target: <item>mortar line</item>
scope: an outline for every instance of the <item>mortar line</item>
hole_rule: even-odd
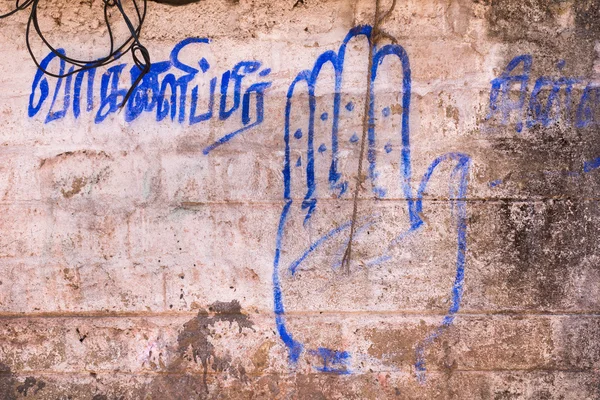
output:
[[[29,376],[33,375],[52,376],[71,376],[75,374],[86,375],[92,377],[98,375],[136,376],[142,378],[146,377],[150,378],[164,376],[189,376],[190,372],[201,374],[202,372],[195,368],[189,368],[176,371],[124,371],[102,370],[68,370],[64,371],[42,370],[29,369],[25,371],[1,371],[0,376]],[[508,374],[528,372],[529,373],[570,373],[579,374],[584,373],[597,374],[597,370],[592,367],[588,369],[552,368],[545,368],[533,367],[531,368],[525,368],[503,369],[499,368],[491,369],[464,369],[458,368],[451,371],[466,374]],[[372,371],[358,372],[356,370],[354,375],[377,375],[381,373],[389,373],[409,376],[411,373],[400,367],[396,369],[389,368]],[[298,374],[292,373],[277,373],[251,372],[247,371],[245,375],[254,377],[273,376],[283,376],[294,377]],[[428,373],[439,374],[446,377],[447,370],[439,369],[431,369]],[[215,377],[223,375],[227,373],[208,370],[206,375]],[[322,377],[323,373],[315,372],[310,372],[302,375],[308,375],[318,377]],[[338,378],[339,375],[332,375]]]
[[[130,318],[156,318],[169,317],[173,318],[194,317],[199,313],[194,311],[180,311],[176,312],[113,312],[109,313],[95,312],[60,313],[32,313],[28,314],[18,313],[0,313],[0,320],[5,319],[59,319],[63,318],[84,319],[107,319]],[[400,310],[398,311],[337,311],[333,312],[325,311],[291,311],[285,314],[292,316],[322,316],[326,317],[337,316],[359,316],[366,315],[375,317],[379,316],[414,317],[442,317],[447,314],[443,312],[431,312]],[[471,318],[488,317],[510,317],[514,318],[531,317],[590,317],[595,318],[600,317],[600,312],[541,312],[497,311],[475,312],[462,311],[456,314],[456,318],[465,317]],[[241,313],[248,316],[272,317],[273,313],[267,311],[263,313]],[[229,313],[225,312],[218,315],[240,315],[237,313]],[[215,314],[208,311],[209,315]]]

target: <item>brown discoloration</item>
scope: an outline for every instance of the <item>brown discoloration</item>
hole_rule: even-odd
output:
[[[168,374],[155,379],[152,391],[145,386],[146,382],[142,377],[129,376],[124,380],[108,376],[87,377],[83,380],[81,375],[50,377],[46,388],[35,396],[10,398],[5,399],[34,398],[40,400],[72,399],[141,400],[185,399],[353,399],[451,400],[462,399],[485,400],[501,398],[507,394],[530,393],[532,399],[545,398],[545,393],[553,393],[551,399],[596,399],[600,393],[600,387],[592,372],[578,374],[541,371],[504,372],[457,372],[452,375],[430,375],[426,385],[420,385],[408,376],[391,372],[357,374],[353,376],[301,373],[251,376],[247,384],[224,382],[214,375],[209,376],[208,383],[212,389],[210,393],[192,390],[194,386],[201,387],[201,376],[197,374]],[[157,385],[159,379],[164,385]]]
[[[156,377],[145,391],[148,393],[146,398],[153,399],[169,398],[198,399],[204,399],[208,398],[208,388],[204,378],[197,374],[188,374],[184,375],[163,375]]]
[[[188,135],[179,137],[177,141],[177,152],[183,154],[201,154],[202,150],[207,146],[206,140],[202,137],[197,135]]]
[[[460,116],[458,108],[455,107],[451,105],[447,105],[445,109],[447,119],[448,118],[452,118],[457,126],[459,126],[458,125],[460,121]]]
[[[268,365],[269,353],[271,349],[275,344],[274,342],[270,341],[265,341],[257,350],[254,354],[252,358],[252,362],[255,367],[255,373],[262,373],[266,369]]]
[[[480,155],[487,166],[501,176],[505,199],[489,207],[498,216],[484,215],[480,224],[475,214],[469,229],[471,237],[469,246],[471,253],[479,255],[476,259],[490,267],[488,271],[490,278],[483,281],[486,293],[501,305],[522,309],[551,310],[573,308],[577,275],[590,257],[596,257],[596,244],[598,211],[593,199],[597,199],[600,188],[596,173],[584,173],[583,166],[585,161],[595,159],[600,153],[598,128],[578,128],[574,122],[584,85],[597,73],[594,68],[597,23],[586,21],[588,11],[591,19],[598,8],[597,2],[577,1],[558,2],[530,1],[520,2],[500,1],[491,2],[488,15],[489,31],[495,39],[506,41],[504,61],[498,66],[497,77],[514,56],[521,54],[532,54],[533,62],[522,114],[524,122],[530,113],[528,109],[530,96],[538,77],[580,76],[583,83],[572,91],[571,103],[563,106],[558,120],[546,126],[536,125],[524,128],[522,133],[516,133],[514,124],[499,128],[494,135],[485,136],[491,152]],[[560,28],[559,21],[571,16],[574,22]],[[564,70],[560,71],[555,64],[561,59],[565,60]],[[567,102],[561,88],[561,102]],[[547,97],[546,92],[540,96],[543,103]]]
[[[42,187],[46,187],[51,193],[58,192],[64,199],[73,199],[74,197],[88,194],[96,187],[107,180],[111,176],[113,163],[113,158],[104,151],[80,150],[79,151],[67,152],[61,153],[55,156],[41,160],[40,165],[40,173],[42,180]]]
[[[368,350],[369,355],[381,360],[387,364],[399,367],[409,367],[415,364],[416,357],[415,348],[431,329],[424,324],[416,326],[408,327],[401,329],[394,329],[390,330],[384,329],[374,329],[369,332],[367,336],[372,343]]]
[[[40,161],[40,168],[44,167],[48,167],[74,157],[76,157],[102,159],[112,160],[112,157],[103,151],[83,150],[76,151],[69,151],[58,154],[50,158],[45,158]]]
[[[214,371],[224,371],[237,372],[232,367],[230,359],[218,357],[214,351],[214,347],[208,338],[211,336],[210,327],[220,321],[225,321],[231,324],[236,323],[241,334],[243,328],[252,329],[252,323],[247,316],[241,313],[241,307],[238,301],[235,300],[229,303],[223,302],[216,302],[211,305],[208,312],[203,310],[199,311],[198,316],[184,325],[184,329],[180,334],[178,338],[178,353],[183,360],[190,349],[194,361],[202,364],[204,372],[204,385],[206,385],[206,376],[208,372],[209,363]]]
[[[391,108],[391,113],[394,115],[401,115],[403,109],[401,104],[399,104],[395,103],[397,104],[392,104],[390,108]]]
[[[87,183],[87,179],[83,177],[78,177],[73,179],[73,181],[71,185],[71,189],[70,190],[66,190],[63,188],[61,188],[61,192],[65,198],[70,198],[79,193]]]

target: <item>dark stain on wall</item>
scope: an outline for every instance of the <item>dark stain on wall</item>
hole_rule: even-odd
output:
[[[45,382],[41,380],[37,380],[36,378],[32,377],[27,377],[22,385],[17,386],[17,392],[26,397],[30,394],[35,395],[46,386]]]
[[[600,2],[593,0],[497,0],[477,2],[484,5],[489,39],[501,43],[502,60],[498,61],[493,76],[498,77],[513,58],[524,53],[532,56],[532,66],[524,96],[523,109],[510,116],[520,115],[525,127],[518,133],[514,124],[494,126],[486,138],[490,146],[488,167],[494,176],[502,177],[503,189],[493,203],[475,208],[473,217],[482,219],[470,225],[469,251],[482,264],[493,267],[484,272],[490,277],[482,281],[491,286],[501,283],[502,289],[485,294],[508,308],[523,308],[560,310],[584,303],[576,292],[578,274],[586,273],[586,260],[598,254],[594,241],[599,229],[600,211],[595,201],[600,188],[597,174],[584,171],[584,163],[600,156],[599,133],[597,126],[579,126],[574,122],[585,86],[596,74],[594,66],[598,56],[593,44],[600,38]],[[560,109],[549,124],[535,123],[529,125],[524,121],[534,121],[530,97],[538,79],[544,76],[554,79],[561,77],[577,77],[582,81],[572,90],[572,99],[568,103],[561,87],[560,101],[567,105]],[[547,102],[549,89],[545,89],[537,98],[543,105]],[[519,88],[514,84],[512,99],[516,98]],[[491,111],[487,103],[485,113]],[[521,65],[514,74],[523,70]]]
[[[577,0],[574,5],[575,21],[577,32],[580,37],[584,37],[591,41],[600,36],[600,3],[596,0]]]
[[[231,324],[236,323],[241,334],[243,328],[247,328],[252,329],[253,325],[246,315],[242,314],[239,301],[235,300],[231,302],[216,302],[209,306],[208,312],[204,310],[199,311],[198,316],[184,324],[184,330],[179,334],[178,341],[178,353],[183,360],[188,350],[191,349],[194,362],[200,362],[204,370],[203,383],[206,388],[206,377],[208,372],[209,366],[215,371],[224,371],[228,370],[236,375],[245,375],[244,371],[237,371],[231,365],[231,359],[227,357],[222,358],[215,355],[214,346],[210,343],[209,338],[211,336],[210,327],[220,321],[225,321]]]
[[[501,200],[473,209],[478,217],[471,226],[470,241],[472,256],[477,259],[479,265],[486,266],[481,279],[487,285],[491,282],[500,282],[499,289],[486,292],[485,298],[503,308],[512,309],[563,310],[575,307],[590,307],[595,302],[577,290],[581,277],[593,272],[588,260],[598,256],[596,239],[600,231],[600,210],[598,202],[564,199],[548,199],[521,201]]]
[[[577,0],[573,1],[555,0],[526,0],[522,1],[502,0],[482,1],[486,9],[485,18],[490,39],[510,44],[506,58],[500,67],[504,67],[515,55],[528,53],[535,56],[535,63],[540,70],[548,72],[554,70],[554,66],[558,59],[564,59],[570,73],[579,76],[590,76],[593,72],[593,63],[595,56],[594,44],[600,34],[600,4],[594,0]]]
[[[152,395],[160,395],[166,398],[204,398],[208,393],[207,377],[210,371],[219,372],[224,372],[242,383],[248,380],[245,369],[240,365],[236,365],[229,354],[219,356],[215,353],[215,349],[210,340],[213,326],[220,322],[227,322],[231,325],[236,324],[240,333],[244,328],[253,329],[253,324],[246,314],[242,314],[241,305],[236,299],[230,302],[214,302],[205,310],[201,309],[196,317],[184,324],[183,329],[178,336],[176,352],[178,356],[176,360],[167,366],[168,374],[156,378],[150,386],[149,391]],[[181,375],[186,369],[186,365],[192,362],[201,364],[203,373],[201,377],[197,374]]]
[[[16,391],[15,393],[16,380],[10,368],[5,364],[0,362],[0,398],[6,400],[16,400]]]
[[[490,6],[487,17],[490,33],[504,41],[514,41],[528,39],[539,39],[538,35],[542,33],[544,27],[554,25],[552,12],[547,0],[526,0],[517,2],[510,0],[493,0],[485,3]]]
[[[42,391],[46,386],[46,382],[40,379],[37,379],[31,376],[25,378],[24,382],[20,384],[9,367],[6,364],[0,363],[0,399],[5,400],[15,400],[24,397],[38,398],[38,392]]]
[[[183,330],[179,333],[175,349],[176,359],[165,367],[164,374],[160,374],[149,382],[128,388],[117,386],[108,388],[112,394],[105,394],[105,385],[98,377],[96,384],[72,382],[67,388],[52,382],[48,392],[46,382],[38,378],[30,376],[23,378],[16,377],[8,365],[0,363],[0,400],[15,400],[22,398],[56,399],[59,394],[69,399],[85,398],[95,400],[121,400],[128,398],[185,399],[189,398],[200,399],[219,397],[218,393],[210,394],[208,387],[208,375],[212,372],[223,374],[235,380],[228,389],[235,393],[242,393],[251,382],[243,366],[236,363],[229,352],[218,353],[211,342],[216,323],[228,323],[228,329],[235,329],[235,323],[240,334],[245,329],[254,329],[254,324],[247,315],[242,312],[241,305],[236,299],[230,302],[214,302],[206,309],[201,309],[195,317],[183,325]],[[194,371],[198,364],[201,368],[202,375]]]
[[[489,165],[497,173],[501,172],[507,187],[515,198],[554,198],[559,197],[578,198],[595,197],[600,189],[600,184],[594,175],[583,172],[584,162],[594,159],[600,155],[600,132],[594,127],[579,129],[572,126],[568,127],[557,123],[547,127],[536,126],[527,130],[524,134],[516,133],[513,127],[502,127],[499,136],[488,136],[490,150],[486,156],[495,161]],[[576,101],[572,107],[577,107]]]

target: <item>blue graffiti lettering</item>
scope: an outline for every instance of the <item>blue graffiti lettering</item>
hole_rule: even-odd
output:
[[[526,91],[532,64],[532,57],[529,55],[521,55],[511,60],[501,75],[501,76],[491,81],[492,86],[490,94],[490,112],[488,119],[492,118],[495,114],[500,113],[502,118],[501,123],[505,125],[508,124],[510,115],[514,110],[521,111],[525,102]],[[519,85],[518,96],[517,100],[511,99],[510,92],[514,84]],[[522,122],[519,114],[519,118],[515,124],[515,128],[519,133],[522,129]],[[512,75],[514,70],[521,65],[523,63],[523,74]]]
[[[311,350],[309,354],[316,356],[321,359],[322,366],[315,367],[317,371],[322,372],[338,374],[342,375],[349,374],[351,372],[348,368],[348,363],[351,356],[348,352],[331,350],[326,348],[319,348],[316,350]]]
[[[594,85],[590,83],[586,86],[582,95],[581,100],[577,109],[576,120],[576,127],[581,128],[598,125],[600,122],[600,87]]]
[[[109,114],[116,112],[124,99],[128,89],[123,88],[119,89],[119,79],[122,72],[126,65],[121,63],[120,65],[116,65],[108,69],[106,73],[104,73],[101,80],[100,101],[100,106],[96,114],[95,122],[99,123],[106,119]]]
[[[598,86],[590,82],[584,85],[585,80],[581,78],[560,76],[559,77],[543,76],[536,79],[533,89],[529,92],[528,87],[533,62],[532,55],[520,55],[510,61],[500,76],[491,81],[488,121],[493,120],[502,126],[508,126],[514,124],[514,129],[518,132],[522,132],[523,128],[546,127],[558,123],[579,128],[594,126],[600,123],[600,94]],[[562,60],[557,63],[557,70],[562,71],[566,63]],[[582,91],[577,104],[573,104],[577,101],[574,95],[574,90]],[[522,73],[516,72],[521,67]],[[516,90],[512,87],[516,85]]]
[[[181,56],[183,50],[192,45],[209,45],[210,41],[205,38],[188,38],[178,43],[172,50],[168,61],[153,62],[149,71],[135,88],[124,109],[125,122],[133,122],[145,113],[154,113],[156,121],[164,121],[167,117],[174,123],[194,125],[211,119],[218,115],[220,120],[227,120],[239,114],[240,126],[204,148],[203,153],[207,154],[239,134],[259,125],[264,121],[264,109],[265,93],[272,83],[264,80],[271,72],[271,68],[264,68],[259,61],[241,61],[221,75],[220,88],[219,110],[215,113],[215,94],[219,78],[210,75],[212,65],[202,56],[195,66],[184,62]],[[74,76],[57,79],[52,90],[46,76],[39,69],[34,76],[28,109],[29,118],[41,113],[52,92],[45,123],[59,120],[68,116],[71,111],[74,118],[79,118],[82,113],[82,97],[85,97],[85,112],[93,112],[95,105],[94,101],[96,69],[87,69],[79,72]],[[101,75],[99,89],[99,103],[95,113],[94,122],[100,124],[119,110],[127,92],[124,81],[127,64],[118,64],[109,68]],[[140,69],[132,65],[129,69],[129,80],[131,85],[139,77]],[[57,56],[51,53],[41,61],[42,68],[47,69]],[[208,93],[201,93],[201,86],[193,83],[200,78],[208,81]],[[58,67],[62,75],[65,71],[65,61],[58,58]],[[202,98],[208,99],[206,108],[200,110]],[[84,83],[87,87],[86,95],[82,95]]]
[[[93,98],[93,94],[95,74],[95,69],[90,69],[86,70],[83,70],[77,73],[75,80],[73,98],[73,111],[75,118],[78,118],[81,112],[80,107],[81,92],[83,80],[86,73],[88,77],[87,81],[86,112],[92,111],[94,103]]]

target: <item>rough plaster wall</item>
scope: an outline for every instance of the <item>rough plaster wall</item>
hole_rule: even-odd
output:
[[[295,77],[328,50],[337,51],[351,27],[373,23],[374,1],[199,1],[180,7],[150,2],[142,37],[154,61],[168,60],[174,45],[189,37],[209,37],[212,43],[189,45],[180,57],[194,68],[204,56],[211,68],[191,83],[186,96],[189,108],[192,86],[199,85],[199,101],[206,109],[211,77],[217,78],[214,117],[196,124],[167,117],[158,122],[155,109],[126,122],[127,111],[109,113],[102,121],[95,121],[103,96],[100,89],[104,70],[96,72],[93,109],[88,111],[84,94],[78,118],[73,111],[74,83],[47,78],[48,95],[37,112],[27,112],[40,99],[42,83],[34,84],[35,69],[24,47],[25,12],[3,21],[0,31],[0,123],[0,226],[0,399],[190,399],[201,398],[600,399],[600,299],[597,236],[600,228],[597,93],[592,89],[600,72],[600,5],[594,1],[538,1],[401,0],[384,27],[405,50],[411,71],[410,111],[402,107],[402,68],[398,61],[383,62],[375,86],[374,156],[377,160],[377,184],[387,195],[375,196],[372,180],[365,180],[359,203],[359,228],[349,275],[337,267],[348,233],[360,140],[367,77],[368,51],[365,38],[352,39],[347,46],[340,100],[338,171],[349,186],[344,195],[329,186],[334,79],[331,67],[325,66],[315,88],[314,156],[307,151],[309,109],[306,88],[297,90],[290,113],[290,212],[284,194],[286,92]],[[107,37],[99,16],[101,1],[66,2],[54,0],[40,4],[41,27],[71,55],[98,57]],[[205,147],[243,126],[239,108],[230,119],[218,119],[222,74],[243,60],[258,60],[272,72],[265,78],[247,77],[241,93],[253,82],[271,82],[264,99],[264,121],[204,155]],[[491,106],[492,83],[518,55],[531,55],[532,65],[525,91],[517,81],[494,113]],[[557,84],[558,99],[545,116],[530,100],[537,78],[546,76],[551,83],[538,96],[543,107],[560,76],[573,80]],[[409,114],[411,183],[405,182],[400,121]],[[281,243],[277,274],[286,312],[276,321],[274,310],[274,258]],[[307,165],[312,160],[315,172],[314,212],[306,223]],[[456,286],[461,254],[461,222],[466,225],[464,287]],[[419,182],[435,159],[453,153],[437,166],[419,200]],[[128,88],[131,60],[125,55],[120,87]],[[287,266],[314,247],[292,276]],[[65,86],[72,88],[66,114],[55,113],[64,106]],[[524,95],[524,107],[502,113]],[[291,340],[282,336],[282,316]],[[41,57],[47,55],[37,43],[33,46]],[[522,64],[509,76],[522,74]],[[283,213],[286,221],[277,240]]]

